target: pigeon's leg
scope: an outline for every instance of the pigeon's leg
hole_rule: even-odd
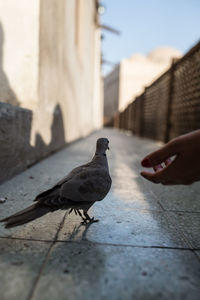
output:
[[[97,219],[95,220],[93,216],[92,218],[88,215],[87,211],[83,211],[83,213],[85,217],[82,223],[83,224],[85,224],[97,222],[100,220]]]
[[[69,212],[70,215],[74,210],[75,215],[76,214],[77,216],[77,214],[82,218],[83,222],[85,219],[79,209],[73,208],[71,208]]]
[[[79,209],[74,209],[82,219],[84,219]]]
[[[73,208],[71,208],[69,212],[69,214],[71,214],[73,210]]]

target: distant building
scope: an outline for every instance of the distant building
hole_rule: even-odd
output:
[[[122,111],[134,98],[142,93],[145,87],[149,85],[158,77],[170,67],[173,58],[179,58],[183,55],[177,50],[169,47],[162,47],[156,49],[151,52],[146,56],[140,54],[136,54],[128,58],[122,60],[119,65],[117,65],[113,71],[105,77],[104,82],[104,117],[106,122],[118,111]]]

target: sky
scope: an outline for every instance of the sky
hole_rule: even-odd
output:
[[[200,40],[200,0],[102,0],[101,3],[105,6],[105,11],[101,18],[101,23],[112,27],[121,31],[121,36],[115,35],[105,30],[102,30],[103,37],[102,42],[102,50],[104,59],[112,63],[118,63],[122,59],[130,56],[136,53],[147,54],[157,47],[166,46],[170,46],[177,49],[184,54]],[[114,65],[103,65],[103,73],[106,74],[111,71]]]

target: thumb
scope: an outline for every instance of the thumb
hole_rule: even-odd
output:
[[[176,154],[176,152],[174,148],[173,143],[168,143],[160,149],[148,155],[143,159],[141,163],[143,167],[152,167],[157,165],[163,162],[172,156]]]

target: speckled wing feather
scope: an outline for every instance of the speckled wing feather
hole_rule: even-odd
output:
[[[69,180],[61,185],[60,192],[60,196],[63,198],[70,199],[71,201],[80,202],[84,201],[89,202],[93,202],[102,200],[106,195],[109,191],[111,186],[111,179],[108,172],[105,168],[99,168],[89,167],[84,169]]]
[[[37,201],[46,196],[55,194],[61,186],[63,184],[70,180],[77,174],[79,174],[79,173],[90,165],[90,163],[86,163],[88,164],[82,165],[80,166],[75,168],[66,176],[59,181],[51,188],[37,195],[34,201]]]

